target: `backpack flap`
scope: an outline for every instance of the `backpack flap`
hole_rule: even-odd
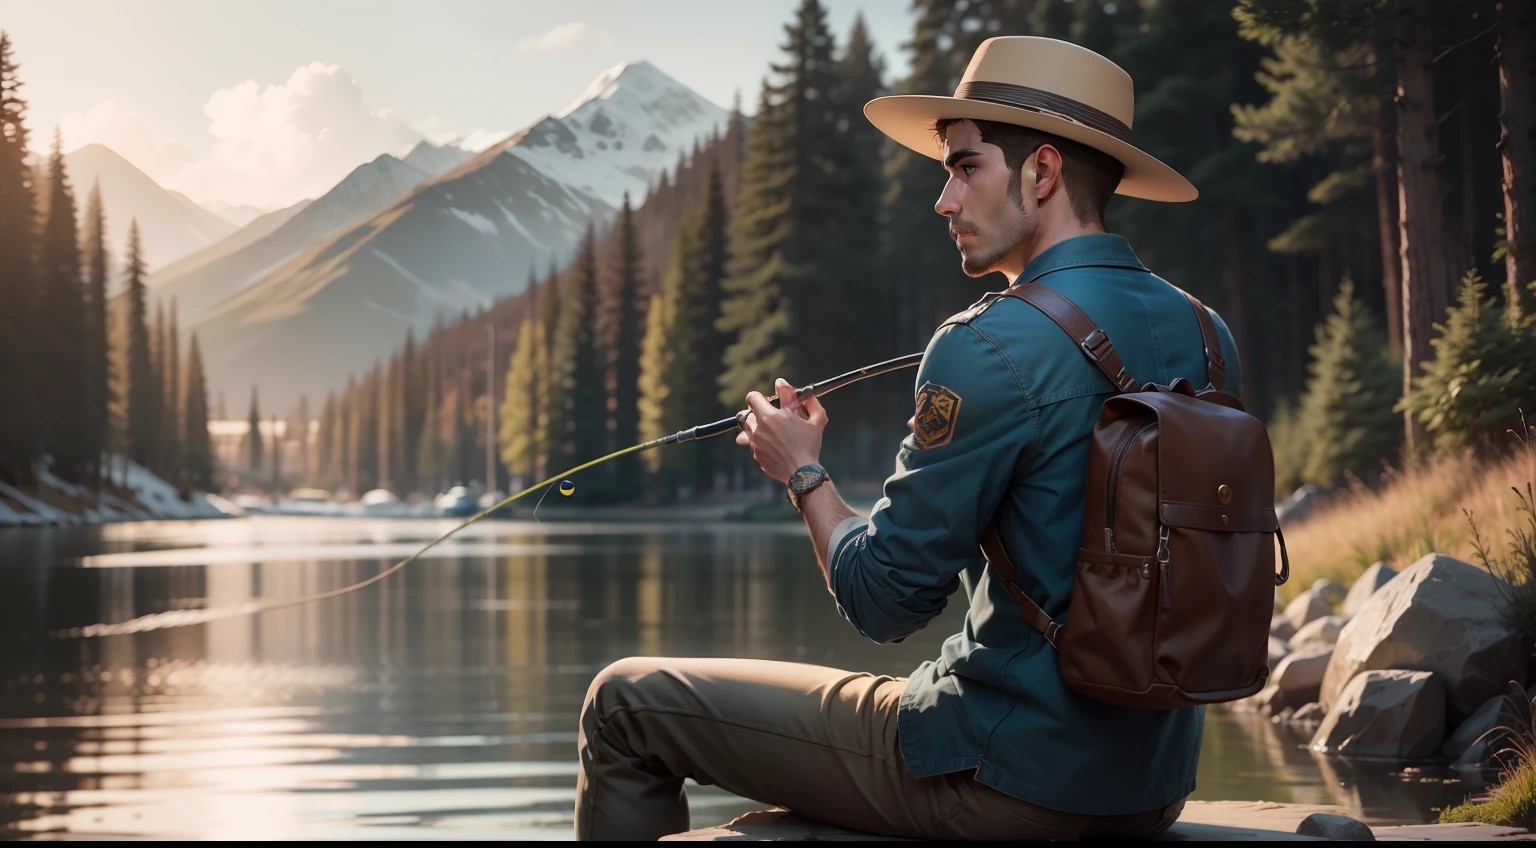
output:
[[[1270,444],[1263,423],[1243,411],[1180,393],[1145,392],[1111,399],[1110,403],[1137,403],[1156,411],[1159,422],[1159,544],[1156,556],[1160,579],[1161,604],[1155,661],[1161,675],[1177,682],[1191,702],[1229,700],[1234,688],[1258,690],[1267,676],[1267,643],[1275,580],[1275,535],[1279,529],[1273,503],[1274,473]],[[1229,649],[1218,654],[1192,648],[1225,638]]]

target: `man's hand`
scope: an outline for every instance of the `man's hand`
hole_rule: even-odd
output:
[[[753,391],[746,396],[749,412],[742,429],[736,438],[736,444],[750,447],[753,456],[765,474],[782,484],[802,465],[818,463],[823,431],[828,421],[824,408],[813,395],[803,403],[798,399],[794,387],[780,377],[775,382],[775,390],[781,405],[777,409],[760,393]]]

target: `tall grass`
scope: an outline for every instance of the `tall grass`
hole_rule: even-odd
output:
[[[1513,713],[1512,721],[1492,729],[1483,736],[1497,745],[1495,760],[1505,764],[1498,783],[1485,797],[1472,799],[1442,811],[1439,820],[1443,823],[1479,822],[1489,824],[1531,828],[1536,825],[1536,720],[1533,716],[1532,702],[1519,684],[1512,681],[1506,687],[1502,696]]]
[[[1525,526],[1522,504],[1510,491],[1524,492],[1536,476],[1536,451],[1527,445],[1505,456],[1480,460],[1471,451],[1433,458],[1388,474],[1374,490],[1359,485],[1337,496],[1333,502],[1285,531],[1292,564],[1292,578],[1279,592],[1286,601],[1310,587],[1316,578],[1326,577],[1347,586],[1371,564],[1381,559],[1400,569],[1428,553],[1438,551],[1473,563],[1479,559],[1478,544],[1484,545],[1483,554],[1495,560],[1514,551],[1513,533]],[[1480,543],[1467,516],[1472,516],[1481,535]]]

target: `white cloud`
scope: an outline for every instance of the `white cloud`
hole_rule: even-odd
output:
[[[358,82],[340,66],[316,62],[297,68],[285,83],[262,86],[252,80],[212,93],[203,108],[214,143],[209,155],[198,159],[183,143],[157,141],[143,116],[126,112],[110,101],[67,117],[62,128],[70,148],[93,142],[106,144],[166,187],[178,190],[199,201],[218,201],[272,208],[324,193],[357,166],[385,152],[401,156],[424,137],[397,110],[369,108]]]
[[[193,196],[261,206],[286,203],[322,194],[358,165],[386,152],[400,155],[423,138],[398,111],[369,109],[359,84],[342,67],[315,62],[297,69],[284,84],[261,87],[254,80],[214,92],[204,107],[215,142],[210,157],[191,163],[180,172],[173,186]]]
[[[602,31],[591,28],[584,22],[574,22],[557,26],[538,36],[521,40],[516,46],[517,52],[549,52],[581,46],[606,46],[612,43],[612,38]]]

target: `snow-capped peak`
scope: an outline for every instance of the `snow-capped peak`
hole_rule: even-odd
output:
[[[551,176],[617,205],[627,190],[637,203],[655,177],[670,167],[702,137],[725,128],[729,113],[646,61],[623,62],[603,72],[561,110],[514,136],[508,148]]]

